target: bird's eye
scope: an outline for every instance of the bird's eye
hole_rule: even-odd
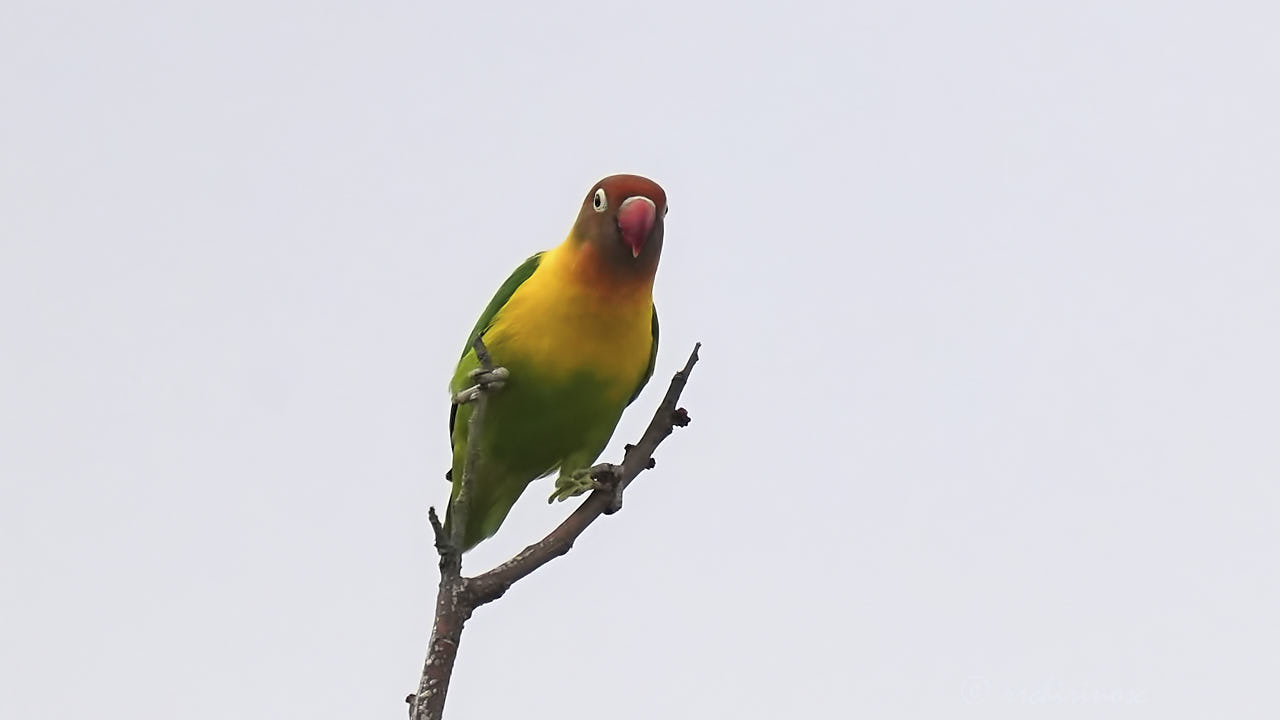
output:
[[[664,206],[663,213],[663,217],[665,218],[669,211],[669,206]]]
[[[608,202],[606,194],[602,187],[595,192],[593,200],[593,207],[596,212],[604,212],[608,207]]]

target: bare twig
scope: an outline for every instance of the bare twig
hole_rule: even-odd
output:
[[[622,465],[595,466],[593,474],[613,474],[612,486],[593,491],[577,509],[544,539],[526,548],[509,561],[483,574],[466,580],[468,592],[477,607],[500,597],[515,583],[555,558],[568,552],[579,535],[601,515],[611,513],[611,508],[621,508],[621,494],[640,473],[651,466],[652,454],[663,440],[670,435],[680,419],[687,425],[687,413],[677,410],[677,403],[694,365],[697,361],[700,344],[696,344],[683,369],[674,375],[668,390],[640,441],[627,450]]]
[[[472,478],[479,459],[479,442],[471,442],[471,438],[479,438],[488,401],[487,393],[481,391],[473,402],[468,423],[468,446],[457,494],[452,501],[450,511],[450,532],[446,533],[434,508],[430,508],[428,515],[433,529],[441,576],[437,594],[436,610],[428,652],[417,694],[405,698],[410,706],[410,718],[436,719],[441,717],[463,627],[472,612],[464,601],[465,579],[461,577],[461,554],[469,512],[469,494]],[[477,336],[472,343],[482,369],[493,370],[492,360],[481,337]]]
[[[469,578],[461,576],[461,558],[452,551],[462,545],[457,523],[452,526],[454,538],[446,538],[433,508],[430,512],[440,560],[441,578],[428,656],[417,694],[406,697],[412,720],[440,720],[463,627],[475,609],[501,597],[512,585],[554,559],[567,553],[584,530],[602,515],[611,514],[621,508],[623,491],[642,471],[654,467],[653,452],[676,428],[689,424],[688,413],[676,405],[698,358],[700,343],[695,345],[684,367],[675,374],[665,395],[641,439],[634,445],[627,445],[622,465],[601,464],[592,468],[592,476],[601,484],[563,522],[542,540],[527,547],[510,560],[480,575]],[[459,521],[459,500],[463,499],[477,450],[470,443],[461,486],[453,503],[451,521]],[[477,437],[480,427],[475,415],[482,412],[484,398],[480,397],[468,427],[469,438]],[[492,365],[478,338],[477,354],[487,369]]]

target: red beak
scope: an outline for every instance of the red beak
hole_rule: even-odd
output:
[[[628,198],[619,206],[617,216],[617,223],[620,229],[625,243],[632,249],[633,257],[638,257],[654,225],[656,216],[656,208],[653,202],[644,196],[633,196]]]

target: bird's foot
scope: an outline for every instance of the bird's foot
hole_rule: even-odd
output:
[[[556,479],[554,491],[548,499],[548,503],[566,500],[596,490],[605,490],[617,487],[617,482],[619,467],[606,463],[560,475]]]
[[[505,367],[497,367],[490,370],[482,368],[477,368],[469,373],[469,377],[475,384],[453,395],[453,402],[458,405],[474,402],[483,394],[492,392],[502,389],[510,376],[510,372]]]
[[[555,481],[555,488],[548,499],[548,503],[566,500],[596,489],[602,487],[599,481],[593,478],[591,469],[587,468],[560,474]]]

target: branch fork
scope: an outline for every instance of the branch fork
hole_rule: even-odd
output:
[[[665,395],[639,442],[626,446],[622,464],[601,463],[590,468],[590,476],[599,486],[552,532],[498,567],[473,577],[462,577],[461,546],[468,508],[469,486],[479,455],[478,444],[468,444],[463,473],[452,507],[451,535],[447,534],[434,507],[427,514],[433,529],[441,576],[428,654],[417,693],[406,696],[410,720],[440,720],[463,628],[476,608],[500,598],[515,583],[571,549],[577,538],[598,518],[621,510],[624,490],[643,471],[655,467],[653,452],[676,428],[689,425],[689,413],[676,405],[697,360],[701,343],[697,343],[683,368],[675,374]],[[455,403],[466,393],[465,402],[475,402],[468,424],[469,437],[478,437],[483,422],[488,390],[499,389],[507,376],[496,377],[502,368],[495,369],[481,337],[472,343],[482,367],[472,374],[478,384],[455,395]]]

